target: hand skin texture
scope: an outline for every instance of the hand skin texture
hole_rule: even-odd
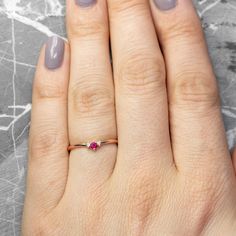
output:
[[[191,0],[150,0],[67,0],[67,26],[69,43],[65,43],[59,38],[51,37],[41,51],[34,81],[32,119],[30,134],[27,187],[22,226],[22,236],[162,236],[236,236],[236,180],[233,166],[236,162],[235,152],[232,160],[228,149],[221,115],[217,84],[209,57],[200,22]],[[107,145],[94,152],[85,148],[74,150],[68,153],[67,148],[69,144],[76,144],[89,141],[113,139],[118,137],[119,145]],[[110,62],[109,36],[111,43],[113,65]]]

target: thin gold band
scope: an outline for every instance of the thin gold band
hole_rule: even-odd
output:
[[[84,143],[79,144],[71,145],[68,146],[68,151],[72,151],[72,150],[81,148],[85,148],[95,151],[99,148],[104,145],[111,144],[118,144],[118,140],[116,139],[107,139],[109,140],[101,141],[95,141]]]

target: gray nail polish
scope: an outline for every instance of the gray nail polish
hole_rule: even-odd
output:
[[[177,3],[177,0],[154,0],[155,5],[161,10],[169,10],[175,7]]]
[[[96,3],[96,0],[75,0],[75,3],[80,6],[83,7],[87,7],[91,5]]]
[[[60,38],[56,36],[53,36],[49,38],[46,44],[45,59],[45,65],[48,69],[52,70],[56,69],[60,67],[63,61],[64,55],[64,41]]]

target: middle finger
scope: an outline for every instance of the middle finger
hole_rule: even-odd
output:
[[[173,165],[169,134],[167,98],[165,78],[165,69],[163,57],[160,50],[149,7],[148,1],[144,0],[108,0],[108,6],[110,22],[110,29],[114,70],[117,117],[117,124],[119,136],[119,151],[116,166],[121,165],[124,169],[128,168],[128,170],[140,168],[144,165],[149,167],[154,167],[156,172],[167,169],[162,167]]]

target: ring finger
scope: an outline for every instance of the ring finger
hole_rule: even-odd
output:
[[[100,140],[116,139],[116,129],[113,84],[111,67],[109,49],[109,36],[106,1],[102,0],[97,2],[90,0],[67,0],[67,21],[68,35],[71,47],[71,60],[69,94],[69,139],[71,145]],[[74,193],[79,185],[79,192],[87,191],[90,186],[92,189],[95,185],[99,185],[108,179],[113,169],[116,157],[117,146],[111,144],[103,147],[95,152],[86,148],[73,149],[70,154],[68,185],[67,187]]]

